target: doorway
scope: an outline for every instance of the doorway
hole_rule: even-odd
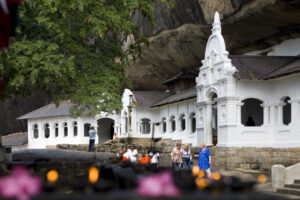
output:
[[[212,109],[211,113],[212,117],[211,124],[212,140],[212,142],[214,146],[217,145],[218,141],[218,111],[216,97],[217,99],[217,94],[215,93],[214,92],[211,96],[212,105]]]
[[[99,144],[101,144],[109,140],[113,139],[114,129],[114,120],[109,118],[102,118],[97,121],[98,129],[97,127],[97,131],[99,140]]]

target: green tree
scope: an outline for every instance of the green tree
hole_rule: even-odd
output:
[[[130,64],[130,59],[135,59],[141,55],[143,46],[147,43],[147,39],[140,34],[137,26],[130,20],[133,13],[139,10],[155,25],[153,14],[152,0],[29,0],[25,0],[20,7],[20,17],[21,25],[17,30],[16,36],[12,40],[8,52],[2,55],[2,64],[0,64],[0,72],[4,85],[1,98],[13,98],[19,95],[30,95],[31,89],[41,89],[51,93],[55,98],[56,103],[62,100],[70,100],[77,105],[84,104],[90,109],[92,113],[97,113],[101,110],[110,112],[121,108],[121,92],[125,85],[130,84],[125,75],[126,66]],[[172,6],[176,0],[159,0],[163,3],[167,2]],[[134,42],[127,44],[129,36],[134,36]],[[80,114],[80,110],[74,108],[74,115]]]

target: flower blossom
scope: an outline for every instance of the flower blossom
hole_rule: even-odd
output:
[[[29,172],[23,167],[15,167],[12,171],[11,175],[3,177],[0,180],[0,196],[8,198],[15,198],[19,200],[28,200],[33,196],[37,195],[41,192],[42,184],[42,180],[38,177],[30,176]]]
[[[181,192],[180,191],[174,184],[171,172],[167,171],[157,175],[152,175],[148,177],[142,178],[139,181],[139,185],[137,189],[137,192],[139,195],[151,197],[163,197],[161,196],[170,197],[174,197],[179,196]]]

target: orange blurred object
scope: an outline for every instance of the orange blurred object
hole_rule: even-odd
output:
[[[55,170],[50,170],[47,174],[47,181],[53,183],[57,181],[59,177],[59,175],[57,171]]]
[[[199,189],[203,189],[207,187],[209,184],[207,180],[203,178],[197,177],[195,181],[197,186]]]
[[[92,183],[96,183],[98,180],[99,176],[99,172],[98,168],[94,167],[91,167],[89,170],[89,182]]]
[[[218,173],[211,173],[211,177],[212,179],[217,181],[221,179],[221,175]]]
[[[265,183],[267,180],[267,176],[263,174],[262,174],[258,176],[257,181],[260,183]]]
[[[198,166],[194,166],[192,170],[192,172],[194,176],[198,176],[198,175],[200,171],[199,167]]]
[[[206,174],[205,175],[205,171],[201,170],[198,172],[198,177],[203,178],[204,178]]]

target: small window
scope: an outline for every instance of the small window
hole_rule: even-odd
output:
[[[142,131],[140,132],[143,134],[149,134],[150,132],[150,127],[151,127],[150,123],[150,119],[145,118],[145,119],[140,120],[142,121],[141,124]]]
[[[191,132],[194,133],[196,132],[196,118],[195,113],[191,113],[190,115],[191,125]]]
[[[66,122],[64,124],[64,136],[67,137],[68,135],[68,126]]]
[[[49,138],[50,137],[50,133],[49,124],[47,124],[49,123],[45,124],[44,128],[44,132],[45,138]]]
[[[166,118],[162,118],[162,123],[161,121],[162,127],[162,133],[166,133],[166,127],[167,129],[166,125],[167,126],[166,122]]]
[[[241,121],[243,125],[248,126],[261,126],[263,123],[263,109],[261,106],[261,105],[263,102],[257,99],[253,98],[249,98],[242,101],[244,103],[241,109]]]
[[[91,125],[92,124],[87,123],[85,124],[84,125],[84,135],[85,137],[89,137],[89,132]]]
[[[285,125],[289,125],[291,122],[291,103],[288,101],[291,100],[289,97],[285,97],[283,101],[284,104],[283,109],[283,124]]]
[[[55,123],[55,137],[58,137],[59,135],[59,128],[58,123]]]
[[[183,113],[182,116],[181,114],[179,119],[180,123],[180,130],[183,131],[184,131],[186,127],[185,123],[186,125],[185,116]]]
[[[36,123],[33,127],[33,135],[35,139],[37,139],[39,134],[38,126]]]
[[[78,134],[78,129],[77,122],[73,122],[73,132],[74,136],[77,136]]]
[[[173,116],[171,116],[170,121],[171,128],[171,132],[174,132],[176,129],[176,124],[175,117]]]

